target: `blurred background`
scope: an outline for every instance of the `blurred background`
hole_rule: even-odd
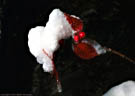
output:
[[[39,26],[45,26],[49,15],[54,8],[60,8],[64,12],[75,15],[79,17],[83,20],[84,26],[84,32],[86,32],[87,37],[95,40],[101,44],[101,45],[109,47],[118,51],[125,54],[135,60],[135,43],[135,39],[134,35],[135,31],[135,17],[134,13],[135,5],[135,1],[133,0],[124,1],[116,0],[13,0],[0,0],[0,62],[0,93],[31,93],[35,96],[55,96],[59,95],[57,92],[55,78],[48,73],[44,73],[42,67],[37,63],[35,58],[30,54],[27,44],[28,37],[27,39],[28,32],[32,27]],[[110,53],[102,55],[90,60],[83,60],[79,58],[73,53],[72,48],[72,39],[70,38],[64,41],[64,45],[56,52],[56,56],[55,60],[56,67],[59,73],[59,77],[62,83],[63,91],[60,95],[65,96],[100,96],[106,92],[109,88],[122,82],[128,80],[135,80],[135,65],[120,57]]]

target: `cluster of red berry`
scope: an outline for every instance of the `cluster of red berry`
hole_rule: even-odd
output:
[[[79,32],[74,35],[74,40],[75,42],[79,42],[81,40],[85,37],[85,32]]]

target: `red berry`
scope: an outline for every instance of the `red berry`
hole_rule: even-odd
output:
[[[85,32],[79,32],[79,36],[81,39],[85,37]]]
[[[74,35],[74,41],[77,42],[79,41],[79,36],[78,35]]]

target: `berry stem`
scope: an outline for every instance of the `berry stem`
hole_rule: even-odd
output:
[[[42,50],[45,55],[46,55],[51,59],[53,67],[53,72],[51,73],[55,76],[57,84],[57,88],[58,92],[62,92],[62,89],[61,84],[59,78],[58,73],[55,66],[53,59],[53,57],[49,56],[47,52],[43,49],[44,50]]]
[[[134,64],[135,64],[135,61],[124,54],[121,53],[117,51],[110,48],[103,47],[107,50],[105,51],[107,51],[117,55],[125,59]]]

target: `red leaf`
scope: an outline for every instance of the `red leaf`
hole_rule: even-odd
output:
[[[71,16],[70,15],[65,13],[66,14],[64,14],[67,20],[71,26],[73,30],[77,31],[78,32],[82,31],[83,27],[83,23],[81,19]]]
[[[95,49],[92,45],[87,43],[81,42],[81,43],[73,45],[75,54],[81,58],[83,59],[87,59],[86,60],[94,58],[95,56],[99,56],[98,55]]]

